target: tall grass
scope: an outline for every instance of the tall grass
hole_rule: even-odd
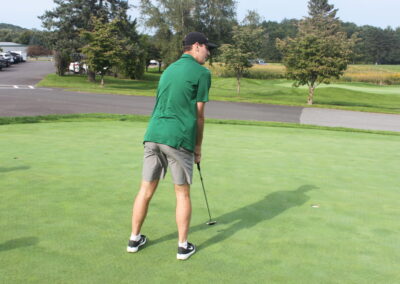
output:
[[[385,85],[400,84],[400,65],[350,65],[342,77],[337,81],[348,82],[362,82],[380,85]],[[280,79],[285,78],[285,72],[286,68],[281,64],[277,63],[270,63],[272,64],[260,65],[255,65],[248,70],[244,75],[245,78],[260,79]],[[227,69],[222,63],[215,63],[212,65],[206,65],[212,72],[214,76],[226,78],[229,77],[235,77],[235,75],[232,71]]]
[[[400,84],[400,66],[394,65],[350,65],[346,72],[341,78],[342,81],[349,82],[360,82],[371,83],[381,85],[385,85]]]
[[[285,67],[280,64],[269,64],[265,65],[255,65],[245,72],[243,77],[247,78],[258,79],[280,79],[285,78]],[[207,68],[209,68],[214,76],[224,78],[235,77],[234,72],[225,67],[223,63],[213,63],[213,65],[206,65]]]

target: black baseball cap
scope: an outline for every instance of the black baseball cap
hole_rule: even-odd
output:
[[[217,46],[216,44],[209,42],[207,37],[202,33],[198,32],[192,32],[188,33],[183,41],[183,45],[186,46],[192,45],[196,43],[196,42],[200,44],[204,44],[210,49],[216,48]]]

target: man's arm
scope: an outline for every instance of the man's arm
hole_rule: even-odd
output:
[[[195,156],[195,164],[200,163],[201,157],[201,148],[203,137],[204,126],[205,118],[204,114],[205,106],[205,102],[197,102],[197,135],[195,148],[194,152]]]

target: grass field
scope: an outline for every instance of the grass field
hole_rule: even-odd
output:
[[[302,283],[399,283],[400,242],[399,203],[400,136],[296,128],[213,124],[206,124],[202,170],[212,212],[219,224],[212,227],[206,227],[207,213],[198,176],[195,172],[192,193],[194,211],[190,239],[199,246],[199,251],[188,262],[179,262],[175,259],[177,240],[174,218],[174,196],[169,175],[161,184],[152,203],[143,231],[150,239],[148,246],[137,254],[126,254],[125,249],[130,230],[130,208],[140,180],[142,149],[141,142],[146,125],[144,121],[78,121],[4,125],[0,126],[0,184],[2,199],[0,206],[0,283]]]
[[[343,76],[337,81],[352,82],[361,82],[384,85],[400,84],[400,65],[349,65]],[[280,79],[285,77],[285,68],[282,64],[276,63],[272,63],[265,65],[254,65],[245,75],[245,77],[256,79]],[[220,64],[213,64],[213,66],[206,65],[211,69],[213,74],[218,77],[235,77],[231,71],[227,70]]]
[[[385,86],[381,86],[365,83],[350,83],[337,83],[318,87],[315,94],[314,107],[331,108],[350,110],[400,114],[400,85]],[[306,87],[296,88],[292,87],[292,83],[284,79],[268,80],[242,78],[240,97],[236,93],[236,79],[232,78],[228,78],[214,77],[210,93],[210,99],[217,100],[243,102],[276,104],[285,105],[306,106],[307,97],[308,91]],[[106,85],[103,89],[98,83],[90,83],[85,76],[68,76],[60,77],[54,74],[50,74],[37,85],[43,87],[57,87],[75,91],[101,93],[114,94],[133,95],[154,96],[160,75],[156,73],[147,73],[145,79],[136,81],[119,79],[111,77],[106,77]]]

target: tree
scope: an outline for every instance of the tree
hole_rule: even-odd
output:
[[[263,20],[261,15],[255,10],[248,10],[247,13],[242,22],[242,24],[247,26],[258,27],[261,25],[262,21]]]
[[[314,91],[317,86],[322,83],[329,83],[332,78],[339,78],[347,68],[356,39],[347,37],[346,33],[341,30],[340,22],[336,16],[337,10],[333,9],[333,5],[328,4],[328,0],[312,0],[308,1],[309,16],[300,22],[298,35],[294,38],[288,38],[284,40],[277,40],[277,45],[283,54],[283,63],[286,67],[287,77],[295,81],[294,87],[305,85],[309,87],[308,104],[313,104]]]
[[[195,0],[193,12],[192,14],[194,19],[194,29],[205,34],[210,40],[210,41],[219,45],[225,43],[230,43],[232,35],[232,27],[237,25],[236,19],[236,1],[232,0]]]
[[[43,15],[38,18],[42,20],[43,27],[52,32],[50,40],[53,48],[59,54],[63,54],[63,56],[56,56],[56,60],[61,59],[66,61],[65,55],[70,55],[78,52],[81,47],[85,44],[80,35],[80,30],[93,31],[91,20],[93,16],[101,19],[105,23],[117,17],[127,17],[126,12],[129,7],[127,1],[123,0],[54,0],[56,7],[50,11],[46,11]],[[89,80],[94,82],[95,76],[95,72],[88,72]],[[64,75],[64,70],[60,70],[59,75]],[[61,61],[60,67],[65,64]]]
[[[52,54],[52,51],[51,51],[47,49],[42,46],[36,45],[29,45],[27,49],[27,56],[32,57],[47,56]]]
[[[148,71],[148,67],[150,63],[151,60],[155,60],[159,62],[159,72],[161,72],[161,66],[160,62],[162,61],[160,50],[155,42],[154,38],[151,37],[145,34],[142,38],[143,46],[147,52],[146,53],[145,61],[146,63],[146,72]]]
[[[140,6],[141,16],[146,26],[154,30],[154,39],[157,43],[157,47],[160,51],[163,63],[168,65],[178,59],[182,52],[182,41],[187,33],[193,31],[197,31],[205,33],[211,42],[219,43],[230,40],[230,33],[232,25],[235,23],[235,1],[231,0],[144,0],[140,0]]]
[[[191,15],[194,5],[194,0],[158,0],[154,1],[146,0],[141,0],[140,3],[141,16],[144,22],[147,27],[155,29],[155,33],[154,37],[158,43],[158,47],[161,51],[161,55],[165,64],[168,65],[178,59],[182,51],[182,41],[185,35],[190,31],[194,29],[193,20]],[[157,3],[154,6],[153,2]]]
[[[265,29],[262,25],[262,22],[263,18],[257,11],[253,10],[248,10],[246,15],[242,21],[242,26],[247,27],[251,29],[257,29],[257,27],[260,31],[260,45],[255,49],[254,50],[253,59],[259,58],[263,57],[263,49],[266,48],[268,41],[267,42],[268,36]]]
[[[120,63],[120,55],[123,51],[123,42],[117,36],[119,32],[116,19],[109,23],[103,23],[101,19],[92,16],[93,31],[82,31],[80,35],[85,38],[88,43],[82,48],[82,52],[85,56],[84,62],[85,61],[91,70],[101,75],[101,86],[104,86],[104,76],[109,68]]]
[[[54,56],[56,69],[56,74],[60,76],[64,75],[65,71],[68,67],[69,60],[70,58],[69,53],[65,50],[58,50],[54,52]]]
[[[136,79],[140,79],[144,75],[146,55],[147,51],[144,43],[143,36],[138,35],[136,31],[136,20],[132,21],[128,18],[119,18],[115,23],[118,29],[118,33],[115,35],[120,41],[122,43],[123,49],[119,56],[120,58],[119,64],[116,66],[116,70],[125,78]]]
[[[268,61],[277,62],[282,62],[282,53],[278,49],[276,45],[276,38],[283,39],[288,37],[292,37],[292,38],[296,36],[298,31],[298,20],[293,19],[289,20],[284,18],[280,23],[272,21],[265,22],[265,21],[261,24],[266,32],[266,37],[267,39],[265,44],[260,51],[260,56]]]
[[[251,26],[234,26],[233,29],[233,44],[225,44],[221,46],[221,54],[220,59],[224,62],[226,67],[234,72],[237,80],[237,95],[240,95],[240,81],[245,71],[252,66],[251,59],[254,59],[257,54],[257,52],[262,44],[263,33],[263,29],[259,28],[255,28]]]

